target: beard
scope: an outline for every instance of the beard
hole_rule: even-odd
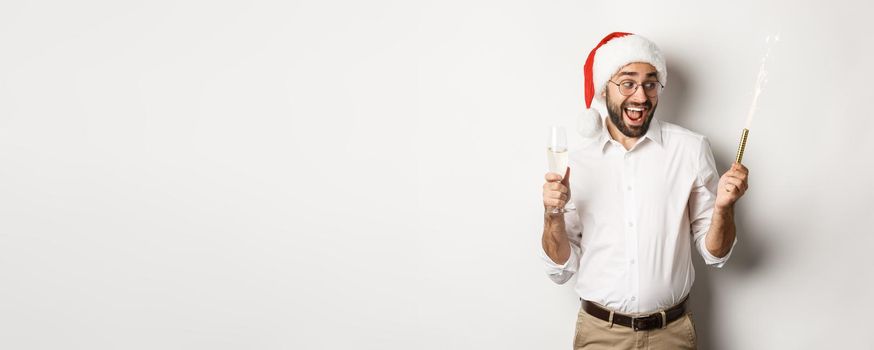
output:
[[[638,138],[646,134],[655,112],[656,106],[653,106],[652,102],[648,100],[641,104],[625,102],[620,105],[614,105],[607,96],[607,108],[610,119],[620,132],[627,137],[634,138]],[[644,107],[649,114],[643,117],[645,118],[644,123],[640,126],[629,126],[625,121],[623,117],[623,111],[628,107]]]

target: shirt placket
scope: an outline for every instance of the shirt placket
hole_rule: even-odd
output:
[[[626,262],[630,286],[628,298],[630,309],[639,312],[640,295],[639,276],[640,272],[639,263],[639,254],[638,250],[639,244],[639,229],[637,219],[638,206],[636,192],[636,160],[635,153],[629,151],[624,153],[623,160],[621,189],[624,199],[623,217],[625,221],[626,233]]]

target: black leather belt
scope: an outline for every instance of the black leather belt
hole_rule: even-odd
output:
[[[668,324],[682,317],[685,313],[685,309],[686,299],[669,309],[647,315],[635,316],[617,313],[586,300],[582,300],[582,307],[584,311],[593,316],[602,320],[631,328],[635,331],[642,331],[663,328]]]

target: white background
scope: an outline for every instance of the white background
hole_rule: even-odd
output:
[[[769,76],[751,131],[744,163],[751,169],[750,190],[738,206],[739,241],[731,260],[722,271],[703,267],[698,256],[693,306],[702,349],[867,348],[874,291],[871,269],[874,150],[870,105],[874,99],[871,6],[851,1],[723,2],[706,6],[697,2],[467,1],[461,2],[249,1],[54,1],[3,1],[0,12],[0,348],[15,349],[569,349],[578,303],[570,285],[556,286],[545,277],[539,259],[546,130],[549,124],[565,124],[572,130],[582,105],[582,64],[593,45],[611,30],[636,32],[656,41],[667,55],[670,78],[656,116],[709,136],[721,172],[732,161],[748,110],[766,36],[780,33],[781,41],[772,47]]]

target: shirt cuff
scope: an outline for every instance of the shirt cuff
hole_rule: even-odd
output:
[[[558,284],[566,283],[578,269],[579,263],[579,248],[571,244],[570,247],[571,249],[569,259],[563,264],[556,264],[542,249],[540,254],[545,266],[545,270],[549,278]]]
[[[737,238],[736,236],[729,251],[725,256],[721,257],[716,257],[710,253],[706,246],[706,236],[700,239],[698,245],[698,249],[704,260],[707,265],[716,267],[717,268],[722,268],[729,259],[737,242]]]

